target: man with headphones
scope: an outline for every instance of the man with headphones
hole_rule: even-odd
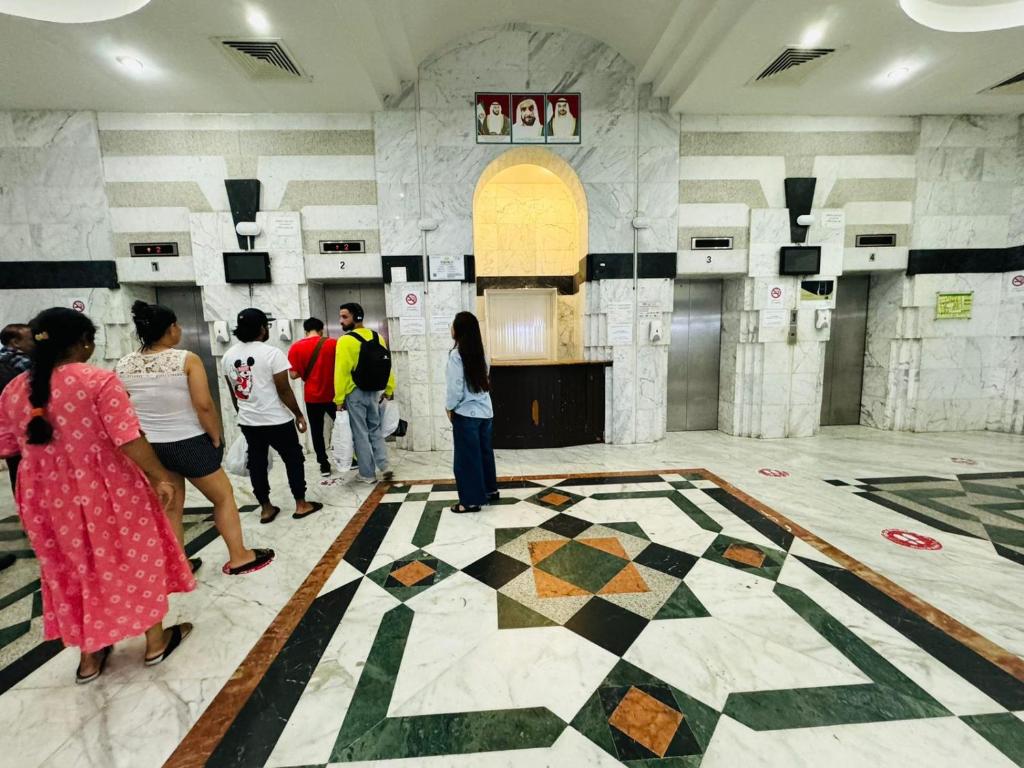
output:
[[[384,339],[376,332],[363,327],[364,309],[357,303],[346,303],[340,307],[339,318],[344,334],[337,342],[335,360],[335,402],[339,410],[348,412],[356,457],[359,463],[358,481],[368,484],[377,483],[376,470],[381,470],[384,481],[391,481],[392,477],[381,427],[380,403],[393,397],[395,381],[390,352]]]

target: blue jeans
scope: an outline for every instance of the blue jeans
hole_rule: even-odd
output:
[[[474,418],[453,413],[452,417],[454,450],[454,471],[460,503],[467,507],[484,505],[489,495],[497,492],[496,468],[492,444],[492,419]]]
[[[359,475],[367,479],[376,478],[375,467],[385,472],[389,466],[384,439],[381,427],[379,404],[382,392],[369,392],[357,388],[346,396],[345,407],[349,414],[349,420],[353,438],[354,448],[359,464]],[[346,471],[347,467],[341,467],[339,471]]]

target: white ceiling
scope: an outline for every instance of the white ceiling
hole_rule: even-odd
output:
[[[652,83],[656,94],[667,98],[672,110],[703,114],[839,114],[1024,113],[1024,97],[978,92],[1024,70],[1024,27],[977,33],[940,32],[913,21],[901,10],[899,0],[459,0],[154,0],[122,18],[92,23],[61,24],[0,14],[0,109],[87,108],[101,111],[238,112],[334,112],[375,110],[406,80],[414,79],[418,64],[435,50],[475,29],[514,21],[573,29],[606,42],[635,64],[641,82]],[[211,37],[280,37],[312,78],[310,82],[252,82],[211,43]],[[839,49],[798,86],[750,85],[750,81],[788,45],[800,45],[813,26],[821,32],[817,45]],[[264,11],[271,29],[262,35],[252,31],[245,17],[252,6]],[[131,75],[115,62],[117,56],[134,56],[146,65],[141,74]],[[979,7],[992,3],[980,0],[939,0],[941,4]],[[903,80],[885,77],[896,68],[907,68]]]

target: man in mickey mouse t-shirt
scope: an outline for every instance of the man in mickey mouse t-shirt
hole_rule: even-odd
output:
[[[304,433],[308,427],[289,383],[288,372],[291,366],[283,351],[267,343],[271,319],[259,309],[249,308],[239,312],[234,333],[239,342],[228,349],[223,358],[222,368],[237,414],[238,424],[248,443],[248,470],[254,493],[262,508],[261,523],[270,523],[281,510],[271,504],[268,471],[269,448],[273,447],[285,464],[289,485],[296,503],[294,518],[304,517],[322,508],[322,503],[306,501],[303,451],[296,430]]]

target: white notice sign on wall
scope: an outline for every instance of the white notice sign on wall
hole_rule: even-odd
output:
[[[400,333],[405,336],[420,336],[425,335],[426,327],[426,323],[424,317],[400,317]]]
[[[615,302],[609,304],[607,313],[609,326],[612,324],[618,325],[623,324],[632,324],[634,317],[634,306],[632,302]]]
[[[630,346],[633,342],[633,323],[613,323],[609,322],[607,328],[607,344],[610,346]]]
[[[761,311],[761,328],[780,328],[786,326],[788,322],[788,310],[770,309]]]
[[[453,318],[446,315],[439,316],[431,315],[430,329],[431,335],[439,335],[450,336],[450,331]]]
[[[430,281],[461,281],[465,279],[465,258],[460,255],[448,255],[444,256],[434,255],[430,255],[429,258]]]
[[[829,211],[822,214],[822,224],[825,229],[833,230],[842,229],[845,223],[845,215],[843,211]]]

